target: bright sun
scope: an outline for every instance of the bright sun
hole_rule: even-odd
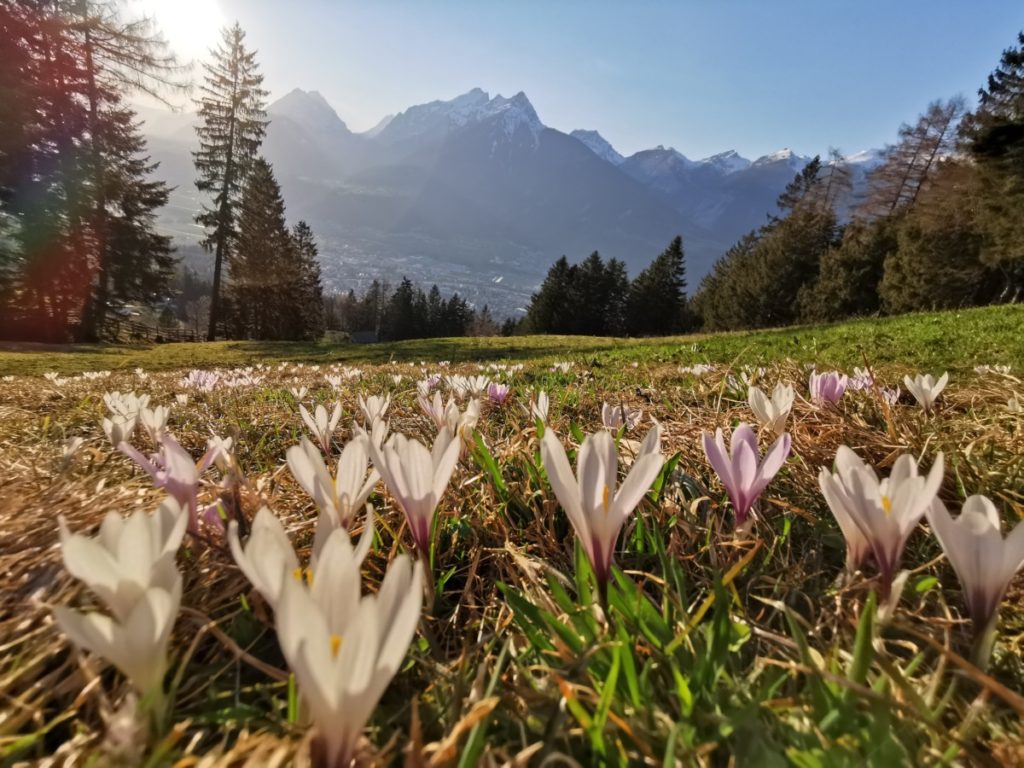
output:
[[[206,58],[210,49],[216,45],[220,38],[220,30],[227,22],[216,0],[137,0],[137,5],[141,13],[152,17],[158,29],[167,40],[173,50],[185,63],[191,60]]]

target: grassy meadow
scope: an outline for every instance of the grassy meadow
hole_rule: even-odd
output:
[[[275,636],[273,614],[238,569],[222,536],[187,536],[177,558],[185,589],[170,649],[168,727],[149,744],[122,716],[128,685],[119,673],[93,654],[77,652],[55,626],[52,607],[99,608],[99,602],[62,568],[57,515],[74,531],[93,534],[106,512],[156,508],[164,493],[103,435],[104,393],[134,391],[171,408],[167,429],[198,460],[212,434],[234,439],[233,471],[206,470],[200,496],[249,521],[263,505],[274,511],[303,559],[311,547],[317,508],[285,465],[285,452],[307,434],[297,406],[341,402],[344,416],[334,434],[333,462],[352,433],[358,395],[391,394],[390,430],[430,443],[436,428],[416,404],[417,382],[430,374],[486,375],[512,390],[503,405],[484,400],[474,446],[461,460],[437,510],[431,559],[435,585],[409,651],[365,729],[357,764],[423,766],[703,766],[1024,765],[1024,581],[1016,580],[1003,603],[995,652],[986,670],[969,662],[970,634],[958,579],[924,523],[910,539],[902,564],[910,573],[899,600],[881,610],[872,569],[846,576],[844,539],[818,488],[817,475],[846,444],[885,477],[900,454],[911,453],[929,468],[941,450],[946,468],[940,496],[954,512],[973,493],[993,499],[1007,528],[1024,516],[1024,309],[1016,305],[740,334],[635,340],[553,337],[434,340],[363,346],[231,342],[143,347],[0,348],[0,625],[0,765],[242,766],[308,764],[306,717]],[[621,533],[605,604],[543,468],[537,431],[550,428],[572,455],[582,436],[600,430],[602,402],[643,409],[643,423],[620,437],[620,453],[629,457],[654,416],[664,428],[665,467]],[[735,533],[731,507],[701,448],[701,433],[754,420],[746,398],[749,383],[771,390],[777,382],[792,382],[797,394],[788,425],[793,451],[762,497],[750,532]],[[378,521],[363,580],[373,592],[390,560],[412,547],[404,517],[382,483],[370,497]],[[808,365],[821,370],[871,368],[878,386],[847,393],[835,408],[809,401]],[[951,378],[934,414],[926,415],[902,385],[904,374],[948,372]],[[188,370],[249,368],[246,382],[202,391],[183,382]],[[528,412],[531,396],[544,389],[552,399],[546,428]],[[131,440],[144,453],[156,448],[140,429]],[[903,390],[891,405],[881,388]]]

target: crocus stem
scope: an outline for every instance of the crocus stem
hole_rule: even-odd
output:
[[[420,556],[420,562],[424,572],[424,594],[425,598],[424,603],[428,612],[432,614],[436,598],[436,590],[434,577],[432,568],[430,567],[429,558],[423,557],[423,552],[417,551]]]
[[[979,630],[975,626],[975,633],[972,646],[971,659],[976,666],[983,671],[986,671],[989,663],[996,639],[997,615],[994,615],[983,629]]]
[[[147,719],[151,739],[155,741],[161,738],[166,730],[168,716],[167,707],[169,700],[163,690],[162,685],[158,685],[143,696],[141,702],[142,711]]]

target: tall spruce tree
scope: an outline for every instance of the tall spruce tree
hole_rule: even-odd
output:
[[[202,245],[214,253],[214,270],[208,339],[215,340],[222,317],[221,286],[223,265],[230,256],[238,236],[237,211],[246,181],[258,153],[266,128],[265,100],[267,93],[262,87],[263,76],[258,72],[255,53],[245,47],[245,34],[238,23],[222,31],[222,41],[213,54],[213,60],[205,64],[205,75],[198,104],[200,123],[196,128],[200,149],[192,154],[199,177],[195,183],[199,191],[212,195],[212,205],[205,205],[195,220],[208,230]]]
[[[663,335],[681,332],[687,328],[685,262],[681,236],[676,236],[662,253],[644,270],[639,274],[630,287],[627,303],[627,320],[628,330],[631,335]]]
[[[325,319],[322,280],[317,246],[312,230],[305,221],[299,221],[292,230],[292,239],[298,262],[298,274],[295,316],[298,326],[296,333],[300,338],[315,339],[323,335],[325,328]]]
[[[263,339],[286,339],[299,337],[294,320],[296,314],[295,299],[299,295],[301,282],[300,260],[285,221],[285,208],[280,189],[269,163],[260,156],[253,162],[241,199],[236,245],[228,261],[228,289],[225,294],[230,298],[232,314],[231,325],[239,337]]]

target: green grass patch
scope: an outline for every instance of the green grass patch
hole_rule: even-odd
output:
[[[899,364],[923,370],[969,370],[979,364],[1013,364],[1024,360],[1024,307],[1016,304],[972,309],[857,320],[836,324],[745,332],[637,339],[561,336],[432,339],[368,345],[242,341],[184,344],[138,345],[0,345],[0,375],[40,375],[50,370],[67,375],[93,370],[128,370],[139,367],[150,371],[243,366],[257,362],[284,361],[354,364],[421,361],[530,360],[583,358],[607,364],[651,361],[687,363],[702,362],[757,364],[786,360],[847,368],[866,363],[883,367]]]

